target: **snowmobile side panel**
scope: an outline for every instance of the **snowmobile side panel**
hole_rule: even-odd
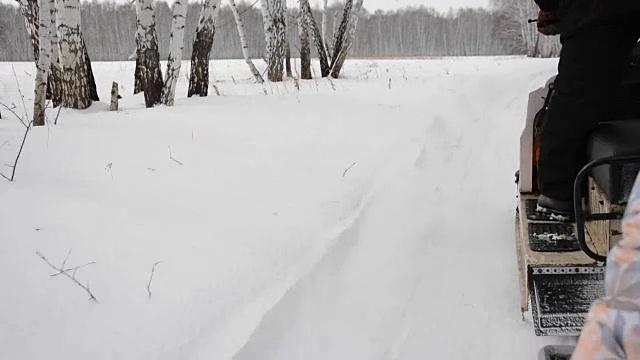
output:
[[[523,314],[527,312],[529,308],[529,297],[527,287],[528,280],[527,279],[527,275],[525,259],[525,250],[524,248],[528,243],[521,238],[520,225],[520,214],[518,211],[516,214],[515,234],[516,240],[516,249],[517,261],[519,272],[520,295],[521,303],[521,311]]]
[[[621,240],[622,236],[622,220],[612,220],[608,221],[586,222],[585,229],[590,247],[601,254],[605,254]],[[605,193],[591,177],[589,180],[589,213],[610,213],[614,212],[621,213],[625,212],[625,206],[621,205],[612,204],[607,197]]]
[[[547,81],[544,87],[540,87],[529,94],[527,112],[525,123],[525,127],[520,138],[520,155],[519,178],[518,182],[519,192],[529,194],[535,192],[537,187],[535,183],[536,181],[534,174],[534,138],[536,115],[545,107],[546,99],[549,93],[550,86],[555,80],[556,76],[552,76]]]

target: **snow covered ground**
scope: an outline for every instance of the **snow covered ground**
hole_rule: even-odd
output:
[[[132,96],[134,63],[95,63],[94,69],[102,101],[85,111],[62,110],[57,124],[31,131],[13,183],[0,180],[0,359],[531,359],[543,344],[562,340],[534,337],[531,324],[522,321],[513,235],[518,138],[522,127],[528,92],[544,83],[555,72],[556,60],[509,58],[450,58],[421,60],[348,60],[343,80],[322,80],[254,85],[243,61],[212,61],[214,84],[207,98],[186,98],[186,63],[183,70],[175,108],[144,109],[142,96]],[[22,107],[12,65],[30,110],[32,101],[33,64],[0,64],[0,101]],[[0,164],[7,175],[23,134],[18,120],[3,110],[0,125]],[[55,272],[35,253],[39,251],[57,267],[66,259],[65,269],[96,262],[76,270],[76,279],[89,287],[99,302],[90,302],[84,289]],[[109,92],[113,80],[120,82],[123,98],[119,112],[107,112]],[[150,294],[147,289],[152,268],[157,261]]]

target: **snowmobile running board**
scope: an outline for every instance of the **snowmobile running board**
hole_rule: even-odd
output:
[[[539,336],[575,336],[579,335],[584,324],[586,315],[594,301],[605,295],[604,284],[605,271],[603,267],[588,266],[580,267],[533,267],[529,269],[530,294],[535,333]]]
[[[536,211],[537,196],[533,195],[520,194],[518,210],[516,217],[516,237],[518,262],[521,288],[521,308],[523,313],[531,309],[534,325],[535,334],[539,336],[578,336],[583,326],[586,316],[593,302],[604,295],[604,266],[582,252],[577,241],[575,224],[555,221]]]

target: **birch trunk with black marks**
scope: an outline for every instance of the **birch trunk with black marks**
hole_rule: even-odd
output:
[[[308,28],[303,13],[301,12],[298,18],[299,33],[300,45],[301,67],[301,74],[300,72],[301,79],[312,79],[311,64],[311,54],[309,40]]]
[[[18,0],[20,7],[21,13],[24,19],[27,32],[31,41],[32,48],[34,60],[37,64],[39,57],[39,7],[38,0]]]
[[[266,52],[266,56],[267,62],[271,58],[271,54],[273,50],[272,47],[275,42],[274,38],[274,34],[273,21],[271,15],[271,5],[270,0],[260,0],[261,4],[261,9],[263,20],[264,30],[265,36]]]
[[[327,51],[329,56],[333,56],[333,50],[335,47],[336,37],[339,24],[339,11],[335,10],[334,15],[332,30],[331,39],[329,46],[327,47]],[[329,40],[326,41],[329,42]]]
[[[57,28],[59,39],[61,73],[62,95],[62,106],[69,108],[80,109],[88,108],[92,104],[91,87],[89,83],[90,75],[90,66],[82,37],[80,25],[81,25],[80,0],[56,0],[57,22]]]
[[[54,108],[60,106],[62,103],[63,92],[62,77],[62,69],[60,61],[60,50],[58,33],[56,30],[57,12],[55,2],[55,0],[50,0],[52,4],[51,5],[50,31],[51,41],[51,70],[48,77],[47,98],[51,100]]]
[[[283,0],[261,0],[262,4],[263,19],[265,30],[265,35],[267,42],[267,50],[268,80],[275,82],[283,81],[284,64],[284,60],[286,53],[286,24]]]
[[[188,96],[198,95],[203,97],[208,95],[209,79],[209,59],[215,33],[215,20],[219,11],[221,0],[205,0],[203,4],[199,21],[193,45],[193,51],[191,59],[191,71],[189,83]]]
[[[317,51],[320,63],[322,77],[328,76],[330,72],[330,68],[324,43],[322,36],[313,16],[309,0],[300,0],[300,9],[304,17],[306,23],[311,32],[312,37]]]
[[[86,63],[88,71],[89,91],[90,96],[91,100],[95,101],[99,101],[94,75],[92,69],[91,63],[87,49],[85,43],[85,42],[83,37],[81,33],[82,46],[82,50],[84,54],[85,63]]]
[[[53,14],[54,5],[54,0],[42,0],[39,9],[39,27],[38,31],[39,35],[39,47],[35,81],[35,93],[34,100],[33,123],[34,126],[41,126],[45,125],[46,96],[47,90],[48,77],[51,70],[52,44],[51,34],[53,30],[51,27],[51,18]]]
[[[353,6],[353,0],[346,0],[346,2],[343,11],[342,19],[337,30],[337,33],[335,33],[333,53],[332,58],[331,67],[332,69],[334,65],[336,60],[337,55],[340,51],[344,43],[344,40],[348,31],[349,19],[350,18]]]
[[[136,63],[134,94],[144,91],[145,105],[148,108],[161,103],[161,99],[163,84],[158,47],[158,43],[153,5],[153,0],[136,0],[136,6],[137,20],[136,43],[137,47],[136,54]]]
[[[258,83],[263,83],[264,81],[260,73],[254,64],[250,56],[246,39],[244,28],[244,24],[236,5],[235,0],[229,0],[230,5],[235,19],[240,40],[242,48],[243,56],[251,72]]]
[[[49,29],[51,33],[51,46],[52,52],[50,65],[51,67],[48,78],[48,84],[46,88],[46,99],[53,99],[53,106],[56,107],[61,104],[62,91],[61,78],[61,71],[59,61],[58,39],[56,29],[56,18],[55,3],[54,3],[50,18]],[[20,9],[24,19],[26,27],[33,49],[34,61],[38,67],[39,53],[39,5],[37,0],[19,0]]]
[[[282,2],[285,24],[284,38],[285,44],[285,65],[286,73],[288,78],[293,78],[291,63],[291,52],[289,40],[287,34],[287,29],[289,28],[288,13],[287,7],[286,0],[282,0]]]
[[[328,53],[332,52],[329,45],[329,41],[327,39],[326,33],[328,21],[327,17],[328,1],[329,0],[324,0],[323,4],[322,13],[321,34],[321,36],[324,41],[325,48]]]
[[[333,54],[331,68],[331,76],[334,78],[338,78],[348,54],[348,52],[353,43],[358,21],[361,14],[363,0],[356,0],[356,4],[353,4],[353,0],[347,0],[342,21],[340,25],[336,39],[336,42]]]
[[[288,78],[293,78],[293,75],[291,61],[291,51],[289,43],[287,39],[285,49],[285,65],[286,73]]]
[[[174,106],[175,91],[181,68],[184,44],[185,23],[187,10],[187,0],[176,0],[174,4],[174,9],[172,25],[172,29],[170,37],[170,50],[168,58],[165,80],[162,96],[162,103],[168,106]]]

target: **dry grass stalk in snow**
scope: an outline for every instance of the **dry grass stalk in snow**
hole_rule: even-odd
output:
[[[155,272],[156,267],[163,262],[161,261],[157,262],[156,262],[153,264],[149,280],[147,286],[148,299],[150,299],[152,295],[151,288],[152,283]]]
[[[19,80],[14,68],[12,65],[12,72],[17,84],[18,93],[22,100],[22,103],[25,116],[24,118],[16,112],[16,107],[13,103],[11,107],[4,103],[0,101],[0,106],[15,116],[25,128],[25,131],[21,143],[20,147],[12,165],[5,165],[12,169],[11,176],[8,176],[0,172],[0,176],[11,182],[14,181],[17,168],[28,135],[33,125],[33,121],[29,121],[27,109],[26,104],[24,101],[24,96],[21,90]]]

